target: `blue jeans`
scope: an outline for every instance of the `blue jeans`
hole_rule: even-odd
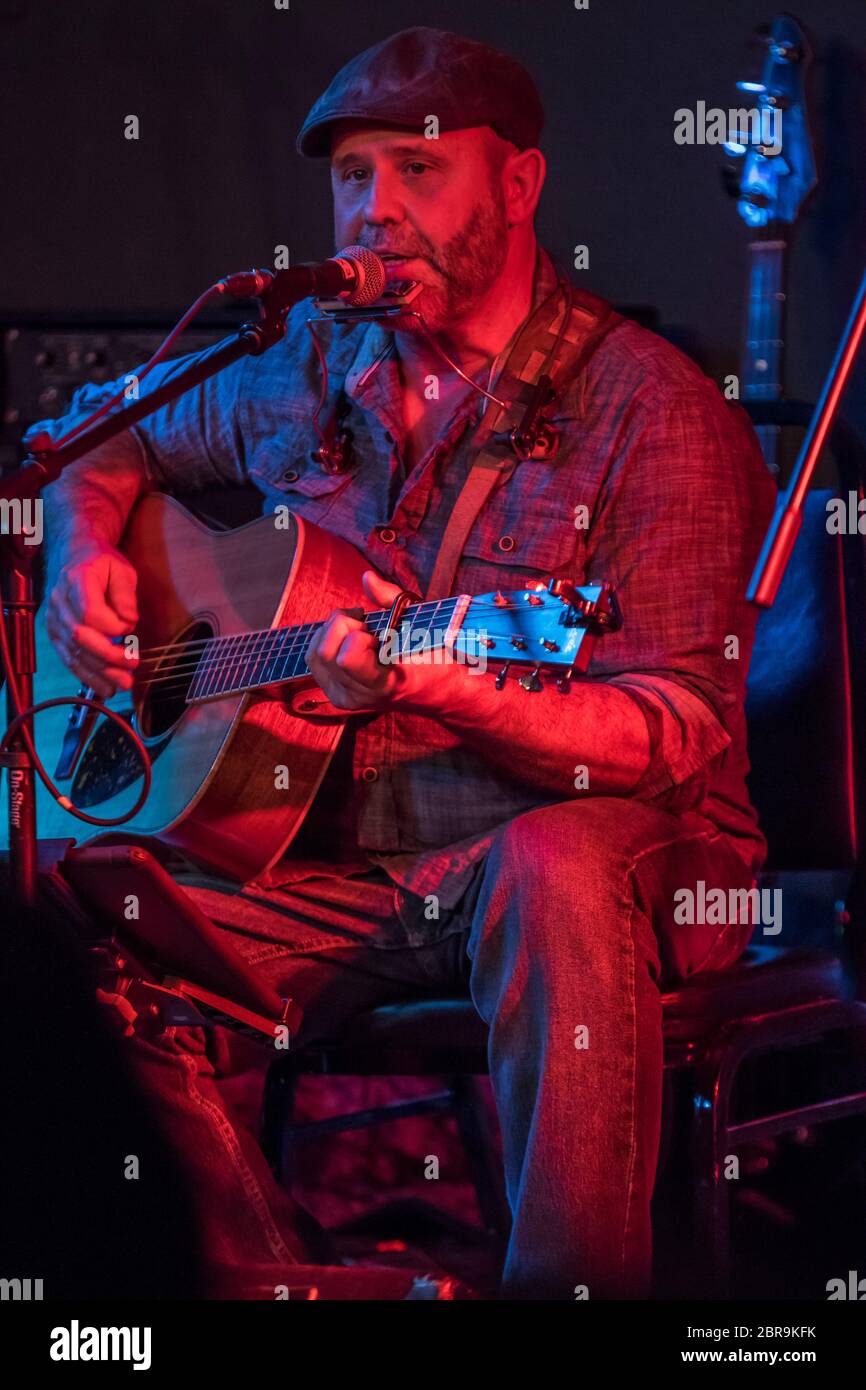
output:
[[[192,871],[176,875],[181,886],[228,933],[235,949],[305,1010],[298,1043],[339,1029],[354,1013],[386,1002],[466,989],[489,1028],[489,1064],[503,1138],[506,1189],[513,1220],[502,1280],[504,1297],[570,1299],[585,1285],[590,1297],[647,1297],[651,1278],[650,1206],[659,1144],[662,1083],[662,990],[701,970],[725,968],[739,957],[752,931],[749,925],[676,924],[674,894],[703,880],[708,888],[749,888],[752,870],[727,838],[696,812],[680,816],[619,798],[595,798],[538,808],[503,825],[456,908],[434,916],[435,905],[396,887],[382,871],[312,878],[275,890],[237,887]],[[215,1287],[272,1293],[292,1262],[306,1259],[292,1202],[275,1182],[255,1139],[256,1116],[239,1114],[232,1097],[232,1046],[220,1030],[174,1028],[129,1040],[138,1075],[159,1106],[170,1138],[190,1171],[199,1200],[198,1224]],[[269,1056],[259,1049],[262,1076]]]

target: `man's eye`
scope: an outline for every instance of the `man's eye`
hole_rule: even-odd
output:
[[[359,167],[344,170],[342,177],[342,182],[358,182],[367,177],[367,171]],[[354,176],[361,176],[357,178]]]
[[[422,161],[410,161],[404,166],[405,170],[414,175],[422,174],[431,167]]]

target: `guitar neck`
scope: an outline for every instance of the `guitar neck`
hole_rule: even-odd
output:
[[[785,280],[786,242],[780,238],[751,242],[748,249],[749,262],[746,346],[741,369],[743,400],[772,401],[781,399],[783,387]],[[778,437],[778,426],[757,426],[757,431],[767,466],[774,469]]]
[[[318,622],[287,627],[273,628],[212,638],[205,643],[186,696],[187,704],[220,696],[244,693],[309,677],[311,673],[306,663],[305,654],[314,635],[323,624]],[[400,619],[399,643],[401,651],[436,650],[451,645],[462,623],[469,600],[464,595],[407,606]],[[386,633],[390,608],[364,614],[363,622],[377,636]]]

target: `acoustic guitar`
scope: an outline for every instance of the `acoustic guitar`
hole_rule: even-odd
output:
[[[364,607],[361,573],[370,566],[354,547],[285,509],[228,531],[213,530],[170,496],[156,492],[143,495],[130,516],[120,547],[138,573],[138,657],[134,685],[106,702],[123,724],[81,705],[52,707],[35,716],[36,747],[47,772],[73,806],[104,819],[132,809],[142,790],[142,759],[122,725],[134,727],[152,760],[152,785],[146,801],[132,819],[112,831],[95,829],[63,808],[37,778],[37,822],[40,838],[74,838],[79,842],[158,841],[222,876],[244,884],[263,875],[283,854],[300,828],[350,715],[329,705],[306,667],[305,654],[315,629],[337,607]],[[363,614],[365,623],[381,639],[383,660],[462,660],[484,680],[493,672],[501,688],[512,667],[530,693],[552,674],[564,692],[572,673],[585,674],[596,639],[622,622],[612,586],[555,579],[512,592],[457,596],[409,605],[390,629],[391,609]],[[88,695],[60,659],[44,628],[44,604],[37,615],[36,701]]]

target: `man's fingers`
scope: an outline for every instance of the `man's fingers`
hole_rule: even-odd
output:
[[[83,624],[73,624],[69,634],[69,640],[71,647],[80,649],[82,653],[95,660],[103,666],[117,668],[132,674],[138,662],[138,658],[124,655],[125,649],[122,644],[113,643],[101,633]]]
[[[108,680],[107,676],[103,669],[97,669],[84,662],[79,662],[72,668],[75,675],[82,685],[93,689],[96,698],[103,700],[109,700],[116,692],[116,686]]]
[[[374,602],[383,606],[390,606],[401,591],[400,586],[384,579],[375,571],[370,569],[363,572],[362,577],[362,585],[367,596]]]
[[[362,623],[352,614],[353,610],[337,610],[315,634],[308,650],[308,661],[310,653],[325,661],[333,661],[347,635],[351,632],[362,633],[366,631]]]
[[[138,621],[138,612],[136,592],[137,588],[137,574],[133,567],[119,558],[110,564],[107,591],[108,602],[122,621],[128,624],[127,630],[134,628]]]
[[[66,663],[71,671],[85,684],[91,685],[102,698],[115,693],[118,688],[127,689],[131,687],[133,680],[132,672],[117,666],[109,666],[92,656],[83,649],[79,652],[72,648],[69,653]]]
[[[333,659],[337,665],[348,673],[370,667],[371,654],[378,661],[376,649],[378,644],[373,636],[363,629],[347,632],[344,637]]]
[[[81,679],[92,685],[92,675],[113,682],[113,688],[131,686],[136,661],[124,656],[124,648],[112,642],[103,635],[77,622],[73,611],[64,597],[55,593],[46,616],[46,629],[64,663]]]
[[[85,571],[80,582],[81,597],[80,604],[80,618],[86,626],[111,635],[118,636],[126,634],[129,630],[129,622],[121,617],[107,604],[103,584],[98,574],[91,568]]]

